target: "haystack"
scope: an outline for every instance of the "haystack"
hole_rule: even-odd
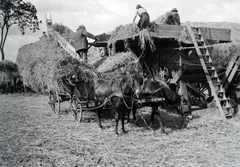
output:
[[[7,73],[9,76],[14,77],[19,77],[19,73],[17,64],[13,62],[8,60],[3,60],[5,61],[0,61],[0,71],[3,72]]]
[[[134,53],[130,52],[120,52],[113,55],[107,57],[101,60],[99,64],[97,62],[95,63],[99,65],[97,66],[95,65],[97,71],[101,73],[105,78],[110,79],[121,77],[123,76],[126,69],[130,64],[135,64],[135,66],[138,62],[138,59],[136,55]]]
[[[112,49],[115,50],[115,45],[118,40],[122,40],[124,41],[125,49],[127,50],[129,45],[128,44],[128,39],[129,39],[133,40],[138,39],[138,43],[140,48],[143,50],[147,49],[146,48],[146,44],[148,43],[149,44],[152,51],[155,50],[155,46],[152,37],[157,37],[157,36],[154,32],[147,30],[149,29],[144,29],[140,31],[136,24],[128,24],[124,26],[121,25],[117,27],[116,28],[112,33],[110,38],[108,41],[108,47],[112,45]]]
[[[52,39],[45,37],[34,43],[27,45],[21,47],[18,54],[17,61],[21,75],[23,76],[23,81],[25,85],[29,87],[33,90],[37,92],[47,92],[51,90],[55,90],[62,91],[64,90],[63,85],[63,80],[71,79],[72,75],[79,73],[81,75],[77,75],[79,80],[87,80],[92,77],[97,75],[97,72],[93,68],[93,67],[83,62],[80,62],[76,59],[72,57],[63,49],[59,46],[57,42]]]

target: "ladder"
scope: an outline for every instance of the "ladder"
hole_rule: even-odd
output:
[[[193,33],[193,31],[189,22],[187,20],[186,26],[196,50],[196,51],[198,55],[206,77],[210,87],[212,95],[213,95],[220,113],[221,117],[225,119],[227,117],[231,115],[229,115],[225,115],[225,111],[227,111],[227,114],[229,114],[229,112],[228,112],[231,107],[229,101],[230,100],[226,98],[225,90],[218,76],[217,72],[215,68],[212,64],[212,60],[208,50],[208,48],[201,33],[200,28],[196,28],[196,33]],[[196,37],[201,40],[198,42],[196,41]],[[200,49],[201,46],[201,51]]]
[[[63,49],[65,49],[72,57],[77,58],[78,56],[76,52],[75,53],[75,48],[63,37],[56,31],[53,28],[53,26],[51,17],[50,15],[50,19],[47,19],[46,17],[46,22],[48,34],[49,36],[53,36],[57,41]]]

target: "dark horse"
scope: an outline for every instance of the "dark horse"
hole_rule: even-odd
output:
[[[155,101],[144,103],[141,107],[145,106],[149,106],[152,108],[151,119],[150,119],[152,124],[153,123],[154,117],[155,114],[159,116],[161,118],[159,119],[158,119],[160,127],[163,132],[165,132],[164,128],[163,128],[161,115],[159,111],[158,112],[158,107],[161,106],[166,109],[166,105],[170,105],[174,107],[183,118],[184,115],[181,108],[181,96],[176,93],[176,92],[171,90],[170,88],[160,81],[157,81],[152,79],[148,79],[146,80],[145,80],[142,87],[141,92],[139,96],[141,98],[164,98],[164,101]],[[133,115],[135,115],[136,109],[133,110]],[[182,123],[183,125],[183,120]]]
[[[118,123],[121,117],[122,125],[122,133],[126,133],[124,126],[125,114],[126,110],[130,109],[133,102],[132,101],[132,97],[135,93],[140,91],[141,79],[142,78],[137,75],[139,75],[138,71],[133,72],[135,73],[126,73],[122,78],[118,79],[109,79],[95,78],[92,80],[87,82],[77,83],[76,82],[76,87],[79,92],[80,96],[80,101],[84,99],[88,101],[94,101],[95,105],[95,107],[91,108],[89,108],[89,110],[96,109],[98,117],[99,127],[102,128],[101,119],[101,114],[104,106],[109,105],[112,110],[114,111],[115,115],[116,126],[115,127],[115,133],[118,134]]]

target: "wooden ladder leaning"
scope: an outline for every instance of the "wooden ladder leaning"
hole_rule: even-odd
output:
[[[224,118],[231,116],[230,114],[229,116],[229,111],[231,107],[230,102],[229,104],[229,99],[226,98],[225,90],[219,78],[216,70],[212,63],[212,60],[206,44],[200,30],[200,28],[196,28],[196,33],[194,34],[189,22],[187,22],[186,25],[187,25],[187,29],[191,37],[193,43],[195,47],[196,51],[198,55],[206,77],[210,87],[212,95],[214,96],[215,101],[220,113],[221,117]],[[198,44],[198,42],[196,40],[196,35],[200,40]],[[201,51],[200,48],[199,44],[202,44],[201,45]],[[225,113],[226,111],[226,115]]]
[[[50,19],[47,19],[46,17],[46,22],[48,34],[49,35],[53,36],[58,42],[62,48],[68,52],[72,57],[77,58],[77,53],[75,52],[75,48],[63,37],[56,31],[53,28],[52,20],[50,16]]]

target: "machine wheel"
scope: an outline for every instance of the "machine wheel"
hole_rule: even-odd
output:
[[[160,80],[165,81],[165,82],[169,79],[170,75],[168,68],[164,66],[160,67],[160,68],[158,72],[158,75],[160,79]]]
[[[209,83],[203,82],[192,82],[187,85],[187,87],[188,91],[192,106],[193,105],[194,105],[202,107],[207,107],[207,103],[211,102],[212,100],[211,90],[208,84]]]

